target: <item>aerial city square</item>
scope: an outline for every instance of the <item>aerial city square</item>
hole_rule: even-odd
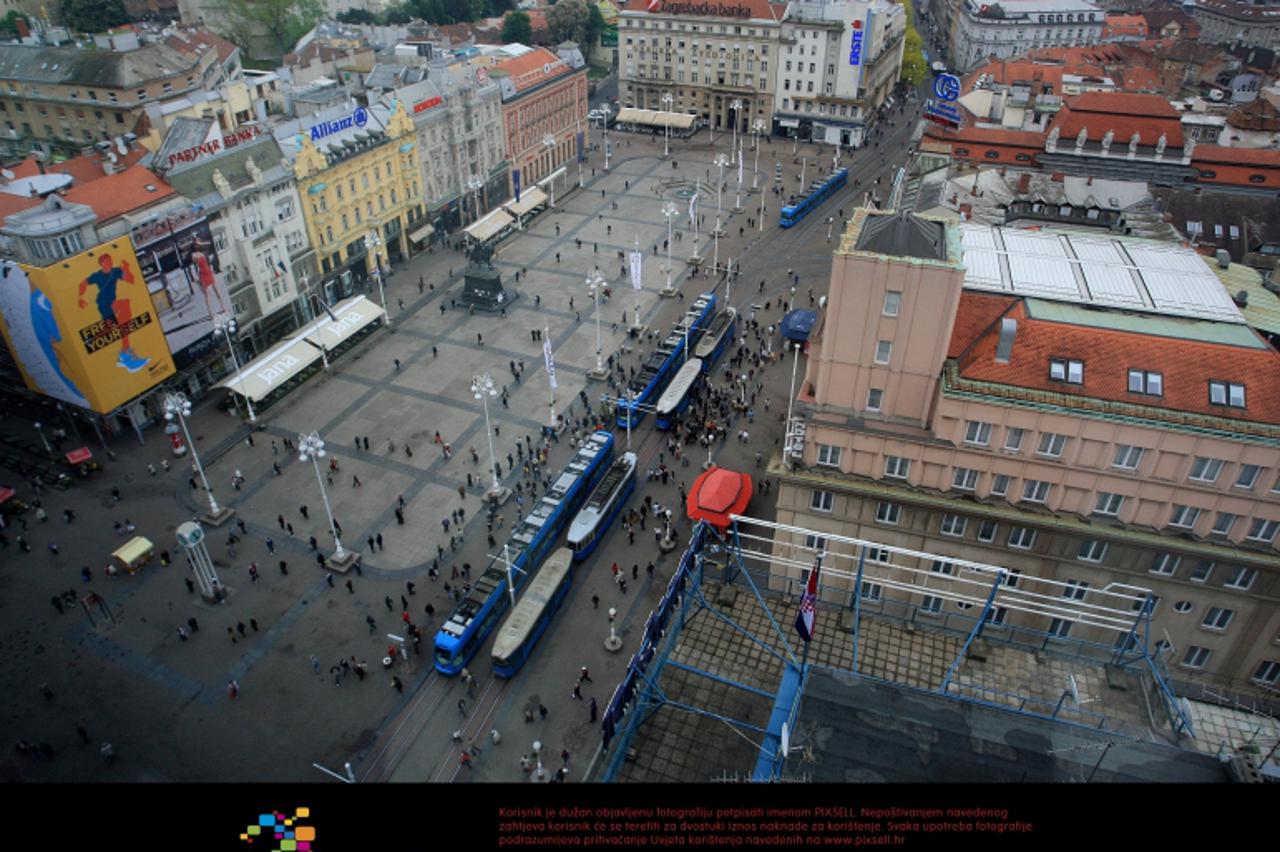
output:
[[[0,20],[0,395],[0,620],[5,641],[3,778],[9,782],[846,783],[1260,783],[1280,778],[1280,286],[1272,278],[1280,250],[1280,6],[1146,0],[793,0],[605,0],[122,2],[6,2]]]

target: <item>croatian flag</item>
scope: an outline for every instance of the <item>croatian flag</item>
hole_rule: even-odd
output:
[[[277,269],[276,273],[276,277],[281,277],[287,273],[287,269],[285,265],[282,260],[277,260],[276,265]]]
[[[799,612],[795,622],[795,627],[801,638],[807,643],[811,641],[815,620],[815,603],[818,586],[817,581],[820,568],[820,562],[816,562],[810,574]]]

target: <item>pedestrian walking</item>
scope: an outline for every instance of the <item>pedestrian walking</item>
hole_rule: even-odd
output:
[[[383,538],[381,533],[378,533],[375,537],[376,542],[379,550],[384,550],[383,543]]]
[[[599,598],[598,594],[592,593],[591,600],[593,605],[593,609],[598,610]]]
[[[403,684],[401,680],[398,676],[393,676],[392,681],[392,685],[395,690],[399,693],[403,693]]]
[[[226,629],[229,637],[234,645],[237,641],[233,627],[228,626]]]
[[[187,624],[190,629],[192,633],[198,632],[199,628],[198,621],[194,617],[190,617],[187,621]]]
[[[589,669],[584,665],[581,669],[579,680],[579,683],[584,682],[590,683],[593,681],[589,676]]]
[[[249,569],[249,573],[251,582],[257,582],[259,575],[258,569],[256,563],[251,563]]]
[[[349,594],[354,594],[353,582],[351,579],[347,579],[344,584],[348,590]]]
[[[544,704],[539,703],[538,710],[540,717],[545,721],[548,715],[548,711]]]
[[[457,705],[460,715],[466,716],[466,711],[465,700],[459,698]]]
[[[184,582],[187,587],[188,593],[194,593],[195,587],[194,582],[189,578],[184,578]]]
[[[287,563],[285,560],[280,560],[278,565],[280,572],[282,576],[288,576]]]
[[[305,519],[309,519],[309,513],[307,505],[303,505],[298,508],[300,513]]]
[[[274,555],[275,551],[275,547],[274,542],[272,538],[268,537],[265,543],[268,550],[269,554]]]
[[[406,585],[407,591],[410,596],[415,596],[415,584],[411,581],[406,581]]]
[[[228,681],[227,692],[230,699],[237,700],[240,690],[239,684],[235,679]]]
[[[391,612],[393,611],[393,602],[389,595],[384,597],[384,603],[388,611]]]
[[[251,617],[250,620],[250,628],[255,632],[259,632],[259,627],[256,619]]]
[[[375,632],[376,628],[376,623],[371,615],[366,615],[366,621],[371,635]]]
[[[575,684],[572,692],[571,697],[577,700],[583,700],[583,696],[581,692],[580,684]],[[234,636],[233,639],[234,642]]]
[[[177,632],[181,641],[185,642],[189,639],[189,635],[184,627],[180,626],[177,628]]]

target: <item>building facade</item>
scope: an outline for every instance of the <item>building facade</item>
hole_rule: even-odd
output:
[[[455,230],[506,198],[509,179],[500,89],[483,69],[466,66],[450,68],[438,61],[432,64],[425,80],[396,90],[394,98],[403,101],[411,116],[417,133],[426,215],[433,232],[440,235]],[[433,235],[419,228],[410,235],[415,242],[429,239]],[[467,186],[475,178],[483,183],[478,193],[473,193]],[[474,210],[478,196],[479,210]]]
[[[845,146],[861,147],[867,127],[892,91],[900,73],[905,41],[905,13],[901,6],[885,1],[846,0],[842,2],[793,2],[788,5],[783,19],[774,98],[773,133]]]
[[[1280,672],[1280,556],[1275,549],[1280,517],[1280,356],[1248,327],[1203,259],[1179,245],[1118,237],[1034,232],[974,224],[947,225],[906,214],[874,214],[859,209],[836,251],[829,302],[811,340],[794,439],[779,481],[778,522],[1004,567],[1010,587],[1024,574],[1058,582],[1064,596],[1088,603],[1090,589],[1150,589],[1153,642],[1177,677],[1240,690],[1275,688]],[[1060,619],[996,610],[987,630],[1035,629],[1055,643],[1111,643],[1118,636]],[[913,619],[926,624],[962,614],[941,592],[906,593],[877,587],[879,553],[869,550],[864,603],[903,596]],[[945,559],[919,566],[931,585],[946,590],[956,573]]]
[[[242,344],[248,353],[257,353],[294,329],[306,315],[306,308],[299,300],[299,272],[305,270],[312,254],[293,173],[272,136],[261,125],[249,124],[226,136],[214,121],[186,119],[176,122],[154,160],[154,167],[185,200],[202,210],[208,221],[214,250],[226,283]]]
[[[1272,48],[1280,46],[1280,4],[1251,4],[1235,2],[1231,0],[1200,0],[1188,10],[1200,27],[1200,41],[1209,44],[1229,44],[1237,42],[1258,47]]]
[[[390,108],[341,106],[305,120],[278,125],[273,131],[285,158],[291,163],[309,242],[317,258],[318,269],[301,283],[304,292],[320,283],[322,297],[330,303],[369,287],[370,275],[385,275],[390,263],[408,258],[410,251],[408,233],[412,225],[425,219],[417,137],[403,101]]]
[[[619,93],[622,103],[640,109],[666,110],[662,95],[670,94],[672,111],[697,115],[712,127],[730,129],[736,124],[739,132],[750,133],[756,118],[772,129],[784,5],[757,0],[697,4],[664,0],[630,0],[621,11],[619,22]]]
[[[949,43],[949,58],[954,70],[966,71],[990,57],[1007,58],[1024,54],[1027,50],[1045,47],[1066,47],[1098,44],[1103,40],[1104,12],[1096,5],[1085,0],[1010,0],[997,4],[980,3],[976,0],[961,0],[953,9],[952,36]]]
[[[567,181],[567,167],[584,156],[588,94],[586,63],[577,47],[568,43],[561,47],[559,56],[543,48],[537,48],[517,57],[497,63],[478,79],[486,76],[498,85],[501,95],[506,154],[512,172],[510,192],[514,193],[516,180],[523,187],[533,186],[559,174]],[[482,202],[492,206],[506,199],[491,197]]]
[[[10,44],[0,45],[0,156],[24,156],[31,151],[75,153],[88,144],[106,142],[135,130],[148,105],[209,90],[228,79],[222,55],[237,69],[240,56],[229,43],[216,39],[226,50],[202,40],[169,38],[144,45],[135,33],[97,37],[101,43],[96,49]]]

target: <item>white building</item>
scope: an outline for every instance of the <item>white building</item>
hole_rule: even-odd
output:
[[[774,96],[774,133],[847,146],[860,147],[868,124],[889,96],[898,78],[903,56],[906,20],[903,8],[886,0],[818,0],[790,3],[785,12]]]
[[[226,137],[212,119],[180,119],[174,123],[151,165],[178,192],[199,208],[207,218],[220,267],[224,274],[242,341],[252,341],[256,352],[294,328],[306,314],[298,299],[298,280],[314,262],[293,174],[270,132],[260,125],[246,125]]]
[[[1006,0],[1002,3],[959,0],[949,56],[953,69],[968,71],[989,57],[1004,58],[1021,55],[1030,49],[1046,47],[1067,47],[1097,44],[1101,42],[1105,15],[1100,7],[1086,0]]]

